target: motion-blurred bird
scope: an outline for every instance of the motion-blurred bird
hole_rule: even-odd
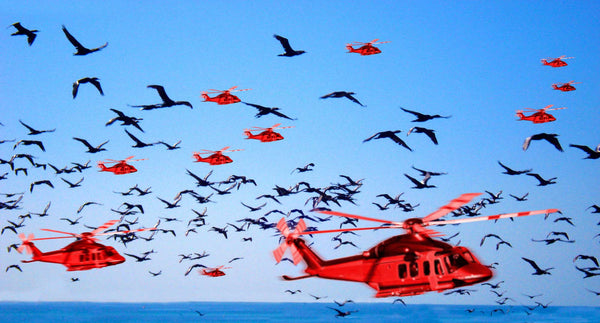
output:
[[[587,153],[589,155],[583,159],[596,159],[600,158],[600,145],[597,146],[595,150],[592,150],[590,147],[583,145],[570,144],[569,146],[572,147],[577,148]]]
[[[398,133],[402,131],[400,130],[396,130],[394,131],[386,131],[378,132],[370,137],[364,140],[363,139],[363,143],[369,141],[373,139],[377,139],[388,138],[400,145],[411,151],[413,150],[401,139],[396,135]]]
[[[434,132],[436,132],[434,130],[421,127],[413,127],[407,132],[407,136],[411,134],[412,132],[419,133],[423,133],[427,135],[432,141],[433,143],[437,145],[438,143],[437,139]]]
[[[258,109],[258,113],[254,116],[257,118],[270,114],[276,115],[276,116],[284,118],[291,120],[296,120],[295,118],[291,118],[279,112],[280,108],[276,107],[265,107],[260,105],[243,102],[245,104],[253,107],[257,109]]]

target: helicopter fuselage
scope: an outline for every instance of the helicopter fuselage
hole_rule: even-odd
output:
[[[560,67],[567,66],[568,64],[559,58],[557,58],[549,62],[545,59],[542,59],[542,63],[545,65],[547,65],[553,67]]]
[[[248,130],[243,133],[248,137],[245,139],[254,139],[259,140],[262,142],[269,142],[276,141],[284,139],[284,137],[280,134],[269,129],[262,132],[256,135],[253,134]]]
[[[193,157],[196,159],[196,162],[205,162],[210,164],[211,165],[219,165],[229,163],[231,163],[233,160],[229,157],[219,152],[217,152],[207,157],[203,157],[198,153],[194,153]]]
[[[22,262],[27,263],[37,261],[62,264],[67,267],[67,271],[79,271],[105,267],[119,264],[124,262],[125,258],[118,253],[113,247],[107,246],[91,241],[85,239],[81,239],[74,242],[61,249],[47,252],[42,252],[31,242],[24,242],[33,250],[33,255],[31,260],[23,260]]]
[[[560,86],[554,85],[552,85],[552,86],[554,90],[559,90],[564,92],[573,91],[577,89],[573,86],[569,84],[564,84]]]
[[[219,269],[209,270],[204,269],[201,273],[203,275],[214,277],[218,277],[226,275],[225,274],[225,273]]]
[[[556,119],[553,115],[543,112],[540,111],[528,116],[526,116],[521,112],[517,112],[517,116],[521,119],[519,120],[531,121],[534,123],[543,123],[555,121]]]
[[[377,54],[381,53],[381,50],[374,46],[369,44],[367,44],[358,48],[354,48],[350,45],[346,45],[346,48],[350,51],[348,52],[358,53],[363,56]]]
[[[108,167],[105,166],[104,163],[100,162],[98,164],[99,168],[100,166],[100,171],[103,171],[112,172],[116,175],[120,175],[132,173],[138,171],[135,167],[124,162],[120,162],[112,166]]]
[[[363,282],[377,291],[375,297],[405,296],[416,295],[431,291],[440,292],[457,287],[471,285],[489,280],[493,275],[492,271],[477,260],[468,249],[460,246],[453,246],[418,233],[409,233],[390,238],[378,244],[374,247],[358,255],[330,260],[323,260],[312,251],[301,238],[296,238],[288,242],[294,244],[307,265],[305,271],[307,275],[295,278],[284,276],[287,281],[315,276],[322,278],[347,281]]]
[[[215,102],[220,105],[224,105],[236,103],[241,102],[241,101],[237,96],[233,95],[226,91],[225,92],[211,98],[206,93],[202,93],[202,96],[205,100],[205,102]]]

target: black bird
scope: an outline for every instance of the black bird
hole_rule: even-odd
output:
[[[77,214],[81,213],[83,209],[87,206],[92,205],[103,205],[97,202],[91,201],[89,201],[84,203],[78,208],[77,213]]]
[[[138,148],[142,148],[155,145],[153,144],[155,143],[145,143],[140,140],[132,134],[125,129],[125,131],[127,134],[135,143],[136,144],[131,147]]]
[[[20,120],[18,121],[30,131],[28,134],[31,135],[37,135],[43,133],[49,132],[53,132],[57,129],[45,130],[37,130],[31,127]]]
[[[292,118],[291,118],[285,115],[278,111],[281,108],[275,107],[270,107],[272,108],[262,106],[260,105],[243,102],[245,104],[254,107],[258,109],[258,113],[254,116],[257,118],[270,114],[276,115],[276,116],[284,118],[291,120],[296,120],[298,119]]]
[[[68,31],[64,25],[63,24],[62,29],[67,38],[76,49],[76,51],[73,55],[81,56],[89,54],[100,50],[104,48],[108,45],[108,41],[103,45],[97,48],[89,49],[85,47],[74,38]]]
[[[250,209],[250,212],[252,212],[260,210],[265,206],[266,206],[267,203],[265,203],[259,206],[255,207],[250,206],[245,204],[242,202],[241,203],[242,205]]]
[[[529,193],[526,193],[525,195],[518,197],[520,196],[516,196],[512,194],[510,194],[508,195],[512,197],[517,201],[526,201],[527,199],[527,195],[528,197]]]
[[[591,256],[580,254],[573,259],[573,263],[574,262],[579,259],[587,259],[592,261],[597,266],[595,267],[600,267],[600,265],[596,257],[595,256]]]
[[[12,268],[19,270],[21,273],[22,271],[22,270],[19,265],[16,265],[15,264],[7,266],[5,272],[9,272],[7,271]]]
[[[329,307],[327,307],[334,310],[338,313],[334,316],[339,317],[343,317],[348,316],[353,313],[358,312],[357,310],[351,311],[349,311],[343,312],[335,308]]]
[[[152,259],[148,257],[148,254],[144,254],[143,256],[132,255],[134,254],[123,253],[128,256],[136,259],[136,262],[139,262],[148,261]]]
[[[592,205],[585,210],[587,210],[591,208],[595,210],[591,212],[594,213],[600,213],[600,206],[596,205]]]
[[[153,277],[155,277],[162,274],[162,270],[159,270],[161,271],[154,273],[156,272],[148,271]]]
[[[388,138],[400,145],[411,151],[413,150],[401,139],[396,135],[398,133],[402,131],[400,130],[396,130],[394,131],[386,131],[378,132],[370,137],[364,140],[363,139],[363,143],[369,141],[373,139],[377,139]]]
[[[17,148],[16,147],[22,144],[23,145],[36,145],[43,151],[45,151],[45,148],[42,142],[37,140],[20,140],[13,146],[13,150]]]
[[[419,169],[413,166],[411,166],[413,169],[418,171],[419,173],[420,171],[421,176],[427,176],[428,173],[431,176],[435,176],[446,175],[449,173],[443,172],[435,172]]]
[[[66,218],[60,218],[60,220],[64,220],[68,222],[69,222],[70,225],[74,225],[79,223],[79,220],[83,217],[80,217],[78,218],[74,220],[73,220]]]
[[[12,36],[23,35],[27,36],[27,40],[30,47],[32,45],[37,35],[35,34],[40,31],[35,29],[31,30],[30,30],[24,27],[19,23],[21,22],[17,22],[12,24],[12,26],[16,28],[18,30],[10,35]]]
[[[580,149],[588,154],[589,155],[583,159],[596,159],[600,158],[600,145],[597,146],[595,150],[593,150],[589,147],[584,145],[581,145],[571,144],[568,146]]]
[[[499,161],[498,160],[498,164],[506,170],[502,173],[504,174],[513,175],[518,175],[530,172],[533,170],[531,169],[524,170],[518,171],[514,170],[506,166]]]
[[[76,183],[72,183],[69,181],[61,177],[62,180],[69,185],[69,189],[70,188],[80,187],[81,185],[80,186],[81,182],[85,179],[83,177],[77,182]]]
[[[401,107],[402,110],[408,113],[410,113],[416,116],[418,118],[414,120],[411,121],[414,122],[424,122],[432,119],[439,118],[449,118],[452,116],[442,116],[435,114],[437,115],[430,115],[424,114],[414,111],[406,109]]]
[[[540,134],[535,134],[525,139],[524,143],[523,144],[523,151],[527,150],[530,144],[531,140],[545,140],[552,144],[556,149],[562,152],[563,152],[563,150],[557,138],[558,134],[538,133]]]
[[[418,180],[406,174],[404,174],[415,186],[411,188],[419,189],[428,188],[433,188],[437,187],[433,185],[428,185],[427,183],[431,177],[431,175],[426,175],[422,181],[418,181]]]
[[[295,290],[293,291],[288,289],[283,292],[287,292],[293,295],[297,293],[301,293],[301,290]]]
[[[114,109],[109,109],[117,114],[118,116],[111,119],[106,123],[106,127],[112,124],[117,121],[122,121],[121,125],[132,125],[141,131],[144,132],[144,131],[139,125],[138,121],[144,120],[142,118],[138,118],[132,117],[126,115],[122,112],[118,110]]]
[[[437,145],[439,143],[438,142],[433,129],[429,129],[421,127],[413,127],[407,132],[407,136],[411,134],[412,132],[419,133],[423,133],[427,135],[432,141],[433,143]]]
[[[298,167],[293,170],[292,173],[295,171],[298,171],[300,173],[311,171],[314,170],[311,168],[315,166],[315,164],[314,163],[310,163],[302,167]]]
[[[355,94],[354,92],[338,91],[334,92],[333,92],[320,97],[321,99],[332,98],[340,98],[345,97],[354,102],[364,107],[365,106],[361,103],[355,98],[351,95]]]
[[[162,141],[158,141],[157,144],[162,144],[167,147],[167,150],[174,150],[182,148],[178,146],[181,142],[181,140],[180,140],[175,143],[176,144],[170,145]]]
[[[188,268],[185,274],[185,276],[189,275],[189,273],[193,270],[191,269],[198,268],[207,268],[207,267],[201,264],[194,264]]]
[[[173,204],[165,200],[160,198],[161,197],[157,197],[159,200],[167,205],[165,208],[169,209],[172,208],[180,207],[181,206],[177,204],[181,201],[182,197],[180,195],[179,198],[174,200]]]
[[[335,300],[334,301],[335,304],[341,307],[342,306],[343,306],[348,303],[355,303],[354,301],[350,299],[347,299],[342,302],[339,302]]]
[[[287,38],[281,36],[274,34],[276,35],[273,35],[281,44],[285,51],[285,53],[277,55],[280,56],[291,57],[303,54],[306,52],[302,50],[295,50],[291,47]]]
[[[48,180],[39,180],[41,181],[36,181],[30,184],[30,192],[32,193],[34,186],[44,184],[50,186],[52,188],[54,188],[53,184]]]
[[[106,151],[106,149],[101,147],[110,141],[108,141],[108,140],[99,145],[95,147],[90,144],[89,143],[87,140],[75,137],[73,137],[73,139],[79,141],[85,145],[88,149],[87,153],[96,153],[102,151]]]
[[[535,272],[531,274],[534,275],[550,275],[552,274],[548,271],[555,268],[551,267],[546,269],[541,269],[537,264],[535,261],[522,257],[522,259],[529,263],[535,270]]]
[[[73,99],[75,99],[77,95],[79,86],[80,84],[89,83],[90,83],[95,86],[101,95],[104,95],[103,91],[100,84],[99,79],[96,77],[84,77],[74,82],[73,85],[72,93]]]
[[[545,180],[547,179],[542,178],[539,174],[535,173],[528,173],[525,175],[528,175],[536,178],[539,182],[538,186],[544,186],[552,184],[556,184],[555,179],[556,181],[557,177],[555,177]]]
[[[185,105],[193,109],[193,107],[190,102],[186,101],[174,101],[167,95],[165,90],[163,86],[159,85],[149,85],[146,87],[155,89],[158,93],[160,97],[163,102],[158,104],[148,105],[137,105],[132,107],[138,107],[142,110],[150,110],[160,108],[165,108],[174,106],[179,105]]]
[[[226,239],[227,239],[227,232],[226,227],[228,226],[226,226],[223,228],[213,227],[207,231],[214,231],[218,233],[223,234]]]

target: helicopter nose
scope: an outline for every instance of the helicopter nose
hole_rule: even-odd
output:
[[[477,263],[473,263],[468,265],[461,268],[462,273],[458,275],[461,276],[461,280],[470,285],[486,281],[492,278],[493,274],[490,268],[481,264]]]

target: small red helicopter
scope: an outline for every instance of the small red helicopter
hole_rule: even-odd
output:
[[[120,175],[132,173],[138,171],[134,166],[127,164],[127,161],[140,161],[146,159],[142,159],[130,160],[135,156],[130,156],[123,160],[116,160],[108,159],[104,161],[97,162],[101,172],[102,171],[112,172],[116,175]],[[105,163],[115,163],[115,165],[108,167],[105,166]]]
[[[229,156],[223,155],[223,152],[231,152],[240,151],[243,149],[228,150],[229,146],[225,147],[218,151],[204,150],[201,152],[194,152],[192,157],[196,158],[196,162],[205,162],[211,165],[219,165],[229,163],[233,161]],[[201,154],[212,154],[207,157],[202,157]]]
[[[221,269],[229,269],[232,267],[224,267],[224,265],[214,268],[210,268],[199,270],[198,271],[200,274],[212,277],[218,277],[226,275]]]
[[[567,63],[562,60],[565,59],[570,59],[575,57],[564,57],[567,55],[563,55],[557,58],[549,58],[541,59],[541,63],[542,61],[543,65],[547,65],[553,67],[561,67],[569,65]],[[550,60],[552,61],[547,61]]]
[[[466,247],[454,246],[432,238],[442,235],[426,226],[462,223],[558,212],[558,209],[552,209],[449,220],[437,220],[443,216],[459,208],[481,193],[468,193],[460,196],[434,212],[422,218],[413,218],[400,222],[377,219],[331,211],[317,211],[325,214],[384,223],[384,226],[363,228],[338,229],[318,231],[305,231],[307,227],[302,218],[292,233],[283,217],[277,226],[285,239],[277,249],[273,251],[275,259],[279,262],[287,248],[291,249],[294,265],[304,260],[307,266],[304,270],[307,275],[296,277],[282,276],[286,280],[296,280],[315,276],[322,278],[365,283],[377,291],[375,297],[403,296],[416,295],[431,291],[441,292],[449,289],[476,284],[490,279],[493,275],[490,268],[480,263]],[[322,260],[299,236],[312,234],[364,230],[386,229],[387,228],[405,229],[407,233],[389,238],[361,254],[338,259]]]
[[[253,129],[245,129],[244,134],[248,137],[245,139],[254,139],[259,140],[262,142],[269,142],[276,141],[284,139],[282,135],[272,130],[281,129],[293,128],[293,126],[279,127],[282,123],[278,123],[268,128],[253,127]],[[262,131],[261,133],[254,135],[251,131]]]
[[[205,102],[215,102],[220,105],[231,104],[241,102],[241,100],[236,96],[231,94],[231,92],[243,91],[252,90],[250,89],[242,89],[236,90],[237,86],[234,86],[227,90],[217,90],[211,89],[210,92],[202,91],[201,95],[205,100]],[[221,93],[213,97],[209,97],[208,94],[212,94],[215,93]]]
[[[37,261],[62,264],[66,266],[68,271],[77,271],[116,265],[124,262],[125,258],[118,253],[113,247],[107,246],[97,243],[95,236],[103,236],[119,234],[125,234],[142,231],[155,230],[155,228],[149,228],[132,230],[115,232],[103,232],[120,220],[111,220],[91,232],[86,232],[78,234],[48,229],[42,229],[40,230],[69,235],[67,236],[40,238],[34,238],[33,233],[27,237],[22,233],[18,235],[22,242],[17,251],[22,252],[24,248],[28,253],[33,255],[31,260],[22,260],[23,263],[27,263]],[[36,247],[32,241],[56,239],[61,239],[64,238],[76,238],[77,240],[63,248],[58,250],[46,252],[42,252]]]
[[[523,110],[517,110],[516,115],[522,120],[531,121],[534,123],[543,123],[555,121],[557,119],[553,116],[545,111],[551,110],[555,110],[566,109],[566,107],[549,109],[554,105],[549,105],[544,108],[540,109],[536,109],[526,108],[527,112],[536,112],[526,117]]]
[[[558,83],[552,84],[553,89],[555,90],[559,90],[565,92],[572,91],[576,90],[576,88],[570,84],[578,84],[581,82],[569,81],[571,82],[563,83]]]
[[[379,40],[375,39],[370,42],[366,43],[360,42],[355,42],[347,44],[346,43],[346,48],[350,51],[347,53],[358,53],[363,56],[377,54],[381,53],[381,50],[373,45],[374,44],[378,44],[389,43],[389,41],[380,42],[376,42]],[[355,49],[353,46],[359,46],[362,45],[361,47]]]

